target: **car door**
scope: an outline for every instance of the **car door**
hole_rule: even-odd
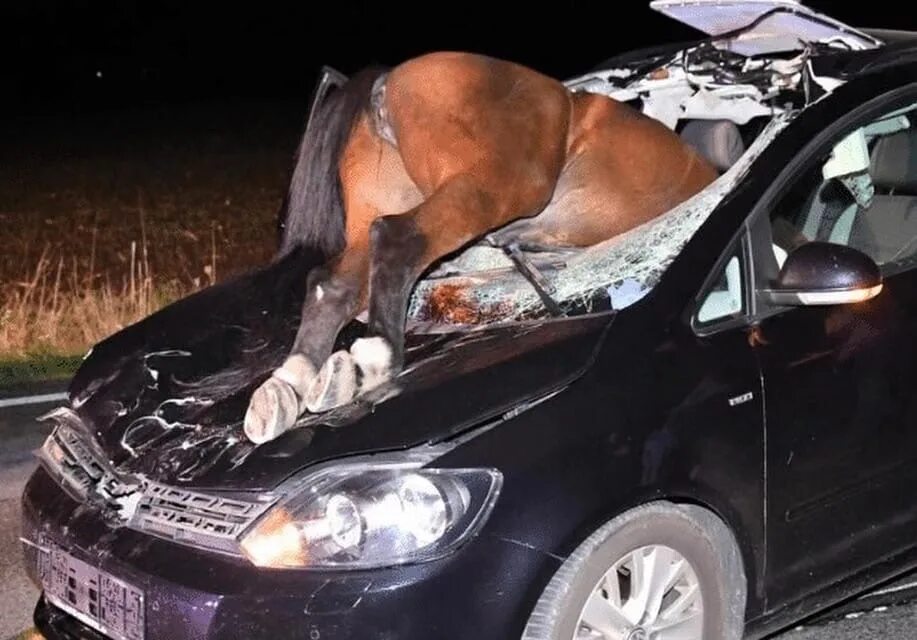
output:
[[[755,296],[754,343],[764,383],[767,481],[767,595],[770,606],[789,602],[915,545],[917,536],[917,208],[917,90],[876,104],[846,123],[839,123],[822,141],[802,153],[777,180],[776,196],[764,202],[750,224],[755,290],[768,287],[787,255],[803,243],[818,241],[847,245],[867,253],[880,265],[885,283],[879,295],[862,303],[776,307]]]

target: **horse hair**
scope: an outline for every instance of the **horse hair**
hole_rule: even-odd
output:
[[[345,226],[346,222],[338,164],[345,145],[360,116],[369,106],[372,87],[377,78],[387,71],[385,67],[373,65],[359,71],[340,87],[330,91],[321,103],[315,105],[311,123],[303,134],[295,156],[295,165],[280,215],[281,237],[278,259],[297,247],[302,246],[321,251],[328,259],[343,251],[346,243]]]

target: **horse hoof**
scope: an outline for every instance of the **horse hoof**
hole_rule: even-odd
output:
[[[282,366],[275,370],[272,375],[279,380],[289,385],[299,398],[303,398],[310,388],[318,373],[316,369],[306,357],[300,354],[296,354],[287,357]],[[304,407],[301,404],[299,408],[301,413]]]
[[[296,393],[289,384],[275,377],[271,377],[262,384],[252,395],[244,420],[243,426],[246,437],[255,444],[261,444],[274,439],[289,429],[295,422],[299,414],[299,403]]]
[[[311,413],[320,413],[348,403],[353,400],[357,393],[357,373],[356,364],[350,353],[346,351],[339,351],[332,354],[322,367],[305,398],[305,405]]]
[[[380,337],[362,338],[356,340],[351,347],[350,351],[363,376],[360,388],[361,392],[369,391],[388,381],[392,376],[393,350],[386,340]]]

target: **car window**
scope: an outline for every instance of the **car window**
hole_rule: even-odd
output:
[[[884,114],[846,133],[824,154],[796,179],[791,188],[776,204],[770,214],[771,234],[778,266],[786,255],[801,244],[814,241],[837,243],[863,251],[885,270],[900,268],[917,262],[917,104]]]
[[[744,293],[740,260],[738,255],[733,255],[721,272],[717,280],[705,298],[696,315],[697,323],[702,325],[727,318],[731,318],[745,312]]]

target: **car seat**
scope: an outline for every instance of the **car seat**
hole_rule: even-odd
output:
[[[734,165],[746,151],[746,146],[739,128],[733,121],[721,119],[717,120],[697,120],[689,120],[682,129],[680,135],[683,141],[692,146],[720,172],[724,172]]]
[[[901,257],[907,257],[917,250],[917,148],[917,133],[912,128],[879,139],[873,147],[871,155],[870,173],[876,192],[870,207],[860,211],[852,222],[848,244],[870,255],[877,263],[882,264]]]

